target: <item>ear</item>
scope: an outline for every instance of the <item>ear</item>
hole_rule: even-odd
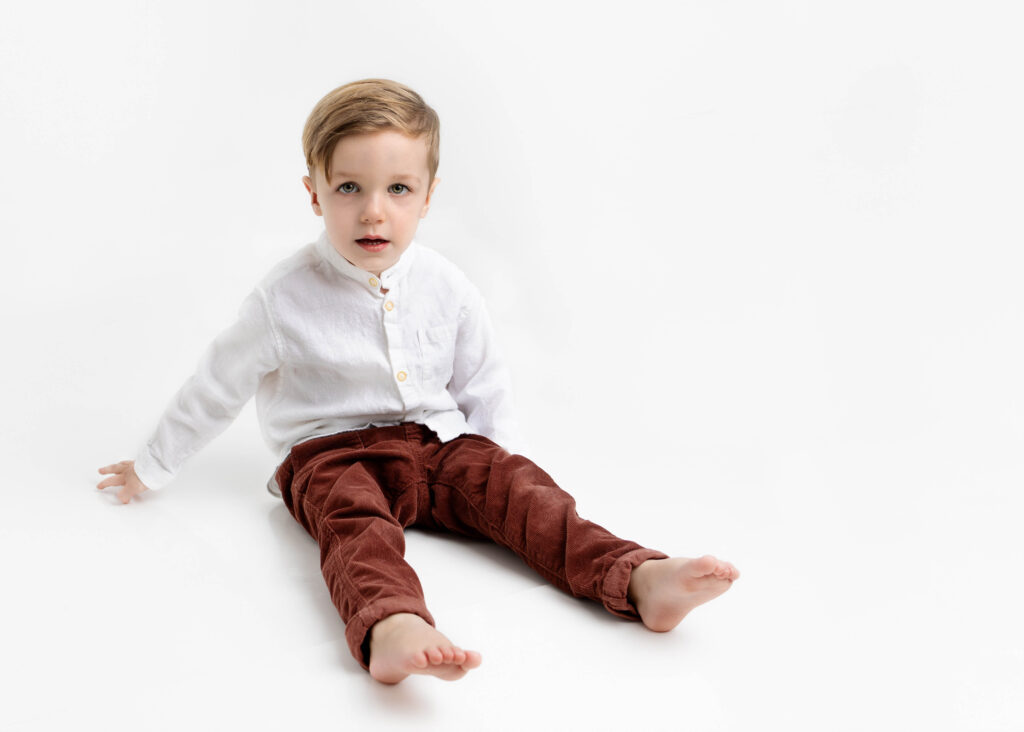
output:
[[[302,180],[305,187],[311,198],[311,205],[315,215],[322,216],[322,211],[319,203],[315,186],[312,180],[309,176],[304,176]]]
[[[431,184],[426,197],[423,207],[421,211],[420,218],[423,218],[427,215],[434,191],[439,183],[440,182],[440,178],[435,177]]]

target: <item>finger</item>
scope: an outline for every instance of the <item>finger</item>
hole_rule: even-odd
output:
[[[115,473],[119,473],[123,472],[127,466],[126,460],[121,462],[105,466],[98,469],[98,472],[102,474]]]
[[[133,496],[133,493],[127,485],[118,493],[118,499],[124,504],[128,504]]]
[[[98,489],[102,489],[117,485],[126,485],[125,477],[121,475],[115,475],[102,481],[96,485]]]

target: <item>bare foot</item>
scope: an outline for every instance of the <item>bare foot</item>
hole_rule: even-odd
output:
[[[396,613],[374,624],[371,631],[369,670],[371,676],[376,680],[386,684],[396,684],[411,674],[430,674],[446,680],[456,680],[465,675],[467,671],[480,665],[481,657],[479,653],[459,648],[419,616],[408,613]]]
[[[660,632],[671,630],[694,608],[724,593],[740,575],[738,570],[731,564],[708,555],[696,559],[680,558],[657,559],[645,561],[634,569],[629,582],[628,596],[637,608],[643,622],[649,629]]]

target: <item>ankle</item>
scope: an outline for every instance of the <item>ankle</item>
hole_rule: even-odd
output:
[[[649,559],[633,568],[628,584],[627,591],[627,599],[636,607],[647,595],[649,590],[650,584],[649,576],[652,569],[651,563],[659,560]]]
[[[414,613],[398,612],[385,617],[375,623],[372,627],[370,633],[372,639],[377,633],[387,633],[393,630],[415,624],[426,623],[424,619]]]

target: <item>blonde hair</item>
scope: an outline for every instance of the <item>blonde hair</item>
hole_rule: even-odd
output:
[[[428,149],[428,169],[432,183],[438,166],[440,126],[438,115],[415,91],[397,82],[385,79],[366,79],[345,84],[331,91],[318,102],[307,119],[302,136],[303,148],[310,176],[314,175],[315,168],[321,168],[326,179],[330,178],[330,163],[335,148],[340,140],[348,136],[391,130],[413,137],[425,136]]]

